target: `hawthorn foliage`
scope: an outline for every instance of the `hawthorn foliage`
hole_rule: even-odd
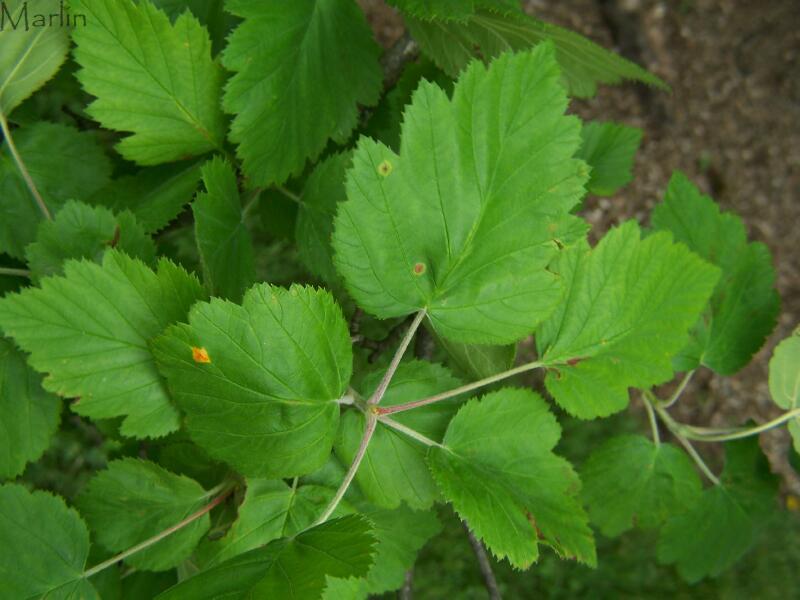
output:
[[[380,51],[362,13],[353,0],[264,1],[74,0],[68,10],[87,17],[84,27],[6,27],[0,34],[0,124],[5,138],[0,161],[0,478],[0,596],[11,598],[100,598],[115,584],[126,593],[165,598],[363,598],[399,588],[421,547],[440,531],[435,505],[448,504],[494,555],[523,570],[536,562],[543,546],[563,557],[596,566],[595,531],[615,537],[633,528],[658,531],[658,558],[691,582],[725,571],[752,546],[775,505],[776,484],[752,435],[786,423],[800,446],[800,336],[779,343],[770,362],[769,390],[784,415],[759,427],[716,430],[678,423],[668,412],[697,368],[731,376],[747,364],[775,326],[779,307],[769,250],[748,240],[744,225],[677,172],[647,225],[623,222],[591,246],[580,210],[586,195],[611,195],[628,182],[641,131],[617,123],[585,122],[566,114],[570,97],[591,97],[599,85],[631,80],[666,87],[650,73],[577,35],[524,14],[515,2],[394,0],[422,54],[385,87]],[[41,457],[70,413],[91,421],[114,446],[113,458],[69,500],[31,487],[21,475]],[[645,405],[653,430],[608,438],[577,468],[558,454],[561,414],[589,421],[626,410],[632,396]],[[725,470],[715,475],[692,442],[725,443]],[[514,377],[537,369],[545,375],[539,392]],[[18,23],[33,7],[14,0],[4,4]],[[655,393],[678,373],[678,387],[669,399]],[[428,341],[414,357],[414,335]],[[536,351],[516,347],[533,335]]]

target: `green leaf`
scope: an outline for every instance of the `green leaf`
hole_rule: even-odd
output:
[[[612,438],[594,451],[581,471],[581,478],[584,484],[582,495],[593,523],[597,525],[606,536],[615,537],[635,526],[645,529],[652,529],[659,526],[668,516],[686,509],[698,500],[702,487],[700,480],[690,459],[681,450],[670,444],[655,445],[649,440],[639,435],[624,435]]]
[[[20,485],[2,485],[0,489],[0,540],[4,541],[0,547],[0,596],[7,598],[31,599],[36,598],[100,600],[91,583],[81,578],[89,551],[89,532],[77,513],[67,507],[62,499],[45,492],[30,492]]]
[[[542,42],[550,41],[554,45],[557,59],[570,95],[583,98],[594,97],[598,84],[617,84],[627,80],[642,82],[665,90],[669,88],[661,79],[622,57],[601,47],[578,33],[541,21],[517,11],[502,11],[487,2],[480,2],[481,7],[462,22],[437,20],[429,21],[408,16],[405,21],[410,32],[424,53],[431,57],[445,72],[454,77],[474,58],[490,61],[504,52],[524,50]]]
[[[334,219],[339,202],[346,199],[345,182],[345,173],[353,156],[349,153],[341,153],[328,158],[318,164],[307,181],[304,187],[297,219],[295,235],[300,258],[309,271],[331,285],[338,283],[340,279],[334,267],[331,241]]]
[[[664,201],[653,210],[652,223],[655,230],[670,230],[676,240],[685,244],[694,252],[721,269],[722,274],[705,313],[693,329],[691,342],[679,358],[677,369],[690,370],[702,364],[723,375],[731,375],[743,368],[762,345],[775,326],[780,308],[780,299],[775,287],[775,273],[768,248],[763,243],[748,243],[746,231],[742,220],[734,214],[722,212],[710,197],[703,195],[681,172],[676,172],[671,179]]]
[[[2,19],[5,26],[0,32],[0,117],[6,117],[22,102],[54,76],[66,58],[69,50],[69,41],[68,30],[63,27],[41,27],[30,29],[33,6],[23,0],[8,0],[2,3]],[[59,0],[46,0],[36,3],[35,10],[44,14],[58,13],[60,4]]]
[[[207,284],[211,288],[212,295],[224,297],[237,302],[241,301],[243,293],[256,281],[252,239],[243,221],[242,207],[234,171],[228,162],[216,157],[202,168],[206,192],[198,195],[193,205],[195,224],[195,233]]]
[[[477,380],[486,378],[512,368],[516,355],[516,345],[490,345],[468,344],[452,341],[437,335],[434,330],[433,334],[438,342],[446,352],[449,359],[448,363],[458,374],[463,374],[465,378]]]
[[[244,19],[231,35],[223,55],[223,66],[235,73],[225,88],[224,109],[235,116],[229,138],[238,145],[237,154],[242,160],[244,173],[253,187],[279,183],[301,172],[307,159],[315,159],[323,150],[329,138],[342,142],[348,138],[358,121],[358,105],[372,105],[378,102],[383,77],[378,61],[380,51],[360,8],[350,0],[297,0],[289,3],[273,1],[255,3],[244,0],[228,0],[226,10]]]
[[[769,388],[772,399],[780,407],[789,410],[800,408],[800,328],[789,337],[780,342],[775,349],[769,363]],[[800,417],[789,422],[787,426],[793,440],[795,450],[800,454]]]
[[[368,521],[357,514],[329,521],[290,538],[284,538],[236,557],[186,580],[159,596],[158,600],[185,600],[264,598],[291,598],[295,600],[319,600],[325,588],[327,575],[338,577],[363,577],[371,565],[374,541]]]
[[[506,388],[467,403],[451,421],[441,447],[431,447],[428,463],[436,481],[445,497],[498,559],[507,558],[515,567],[526,568],[539,557],[538,541],[552,546],[558,555],[595,566],[596,560],[594,542],[588,519],[576,497],[581,483],[569,462],[551,452],[560,437],[561,430],[545,401],[537,394],[529,390]]]
[[[628,387],[647,388],[670,380],[673,376],[672,358],[686,344],[689,329],[703,309],[718,279],[718,270],[695,256],[684,245],[673,243],[668,233],[660,233],[641,240],[639,226],[632,220],[609,232],[592,251],[576,248],[563,254],[557,266],[568,287],[567,298],[537,333],[537,343],[541,359],[549,368],[545,382],[548,390],[560,405],[573,415],[583,418],[606,416],[624,409],[629,402]]]
[[[99,543],[112,552],[120,552],[148,539],[179,523],[212,500],[200,485],[188,477],[176,475],[151,462],[130,458],[110,462],[108,468],[98,473],[88,484],[79,497],[77,504]],[[155,544],[126,558],[124,562],[138,569],[162,571],[176,566],[189,557],[197,544],[210,526],[210,517],[206,514]]]
[[[776,508],[777,478],[770,473],[769,464],[761,452],[757,436],[750,439],[726,444],[726,462],[721,484],[705,490],[699,500],[684,513],[671,517],[662,528],[658,544],[658,560],[663,563],[675,563],[679,573],[686,581],[693,583],[705,577],[719,575],[740,559],[754,543],[761,528]]]
[[[102,207],[92,207],[82,203],[69,201],[56,215],[53,220],[40,223],[36,241],[26,247],[25,252],[33,280],[37,281],[46,276],[63,274],[63,263],[68,259],[88,259],[100,263],[107,248],[115,248],[150,265],[155,262],[155,246],[151,238],[146,235],[131,213],[126,212],[116,216],[110,211]]]
[[[441,525],[435,515],[431,512],[414,511],[404,506],[394,510],[369,510],[365,515],[373,525],[376,540],[375,553],[372,567],[366,577],[366,591],[370,594],[380,594],[400,588],[403,584],[406,571],[413,567],[418,553],[426,542],[441,531]]]
[[[604,123],[593,121],[584,125],[581,133],[583,142],[577,156],[587,162],[592,169],[587,189],[592,194],[599,196],[611,196],[632,180],[632,170],[636,153],[642,140],[642,129],[609,122]]]
[[[91,133],[81,132],[71,127],[43,122],[39,122],[29,127],[14,131],[14,140],[35,184],[52,214],[57,212],[68,199],[85,200],[108,183],[111,173],[111,164]],[[17,258],[23,258],[25,246],[36,238],[37,227],[42,216],[5,143],[0,158],[0,252],[5,252]]]
[[[61,405],[59,399],[48,393],[41,386],[41,377],[28,367],[24,355],[15,348],[11,342],[0,337],[0,428],[4,434],[0,438],[0,479],[12,479],[21,474],[27,463],[38,459],[45,451],[58,427]]]
[[[473,0],[389,0],[389,4],[393,5],[402,10],[407,15],[411,15],[420,19],[448,21],[451,20],[464,20],[473,14],[475,8]],[[507,2],[510,0],[503,0]]]
[[[80,398],[71,408],[77,413],[96,420],[124,416],[120,431],[124,435],[142,438],[162,436],[179,428],[179,414],[172,404],[146,343],[170,324],[184,318],[190,306],[203,295],[201,287],[195,278],[170,262],[162,259],[155,273],[141,262],[112,249],[104,256],[102,266],[86,261],[69,261],[64,265],[65,276],[42,279],[41,288],[30,288],[0,299],[0,327],[23,349],[31,354],[29,362],[33,368],[48,375],[43,382],[45,388],[62,396]]]
[[[587,175],[586,164],[572,158],[579,144],[579,122],[563,114],[568,100],[560,84],[551,46],[543,46],[533,51],[499,58],[487,69],[475,62],[459,79],[451,99],[437,86],[423,81],[406,111],[400,156],[385,146],[363,137],[357,148],[347,182],[348,200],[340,205],[333,239],[336,265],[358,305],[380,318],[397,317],[425,309],[438,334],[463,343],[506,344],[524,337],[553,310],[563,294],[559,278],[545,269],[558,252],[558,240],[567,245],[583,236],[586,224],[567,213],[581,200]]]
[[[154,165],[199,155],[223,147],[225,123],[219,104],[223,74],[221,68],[212,59],[208,32],[190,12],[184,12],[172,26],[165,13],[153,6],[149,0],[141,0],[138,4],[128,0],[73,0],[72,10],[87,15],[87,26],[74,29],[75,59],[82,67],[77,76],[85,90],[97,98],[86,111],[105,128],[130,134],[117,145],[118,151],[127,159],[142,165]]]
[[[223,47],[226,37],[236,22],[235,18],[224,12],[224,0],[154,0],[154,4],[165,11],[173,21],[180,15],[187,10],[192,12],[204,26],[208,28],[212,43],[214,56]]]
[[[241,305],[217,299],[196,305],[189,315],[189,324],[172,327],[152,345],[161,370],[167,378],[174,398],[186,415],[186,426],[193,440],[213,457],[226,462],[245,475],[253,477],[289,477],[310,473],[323,464],[330,453],[339,419],[338,399],[346,392],[352,368],[352,353],[348,327],[340,310],[329,293],[309,287],[294,286],[289,290],[262,284],[248,290]]]
[[[379,507],[396,508],[403,502],[413,508],[422,509],[430,508],[439,495],[435,484],[425,464],[426,448],[423,444],[379,422],[362,464],[356,475],[359,488],[370,502]],[[423,398],[458,387],[461,383],[444,368],[436,364],[420,361],[408,361],[400,364],[383,398],[382,406],[391,406]],[[393,419],[434,440],[441,440],[451,418],[457,409],[458,400],[438,403],[394,415]],[[354,409],[342,414],[340,431],[335,444],[336,454],[344,464],[350,464],[356,453],[365,428],[365,418],[362,412]],[[371,372],[362,382],[360,389],[371,394],[382,378],[383,370]]]
[[[239,509],[237,518],[224,537],[216,541],[207,543],[200,547],[197,554],[197,562],[204,568],[217,565],[231,558],[280,538],[293,536],[312,525],[319,516],[335,493],[336,489],[318,485],[300,485],[292,488],[281,480],[249,479],[244,500]],[[339,516],[349,512],[346,504],[340,504],[335,514]]]
[[[123,176],[115,180],[92,196],[91,203],[104,205],[116,212],[128,210],[134,214],[138,222],[150,233],[159,231],[172,221],[193,198],[201,177],[201,168],[199,162],[185,162],[143,169],[134,175]]]

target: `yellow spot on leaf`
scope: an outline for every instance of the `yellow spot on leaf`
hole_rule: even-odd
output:
[[[192,357],[195,362],[200,363],[208,364],[212,362],[209,355],[207,350],[203,347],[192,347]]]
[[[786,499],[786,506],[789,511],[793,511],[795,512],[800,510],[800,499],[796,496],[792,495],[788,495]]]
[[[378,167],[378,171],[380,175],[386,177],[392,173],[393,169],[393,165],[387,160],[383,160]]]

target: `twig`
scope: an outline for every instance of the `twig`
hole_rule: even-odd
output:
[[[4,115],[0,111],[0,128],[11,153],[25,182],[45,219],[52,220],[52,216],[47,206],[37,188],[13,140],[8,123]]]
[[[535,361],[466,385],[423,399],[387,407],[380,407],[378,411],[380,415],[386,415],[409,410],[448,399],[495,383],[519,374],[532,370],[546,366],[546,364],[538,361]]]
[[[399,593],[399,600],[413,600],[413,588],[414,570],[414,566],[405,572],[403,585]]]
[[[208,504],[175,525],[113,557],[85,571],[81,577],[87,579],[125,559],[130,556],[155,544],[205,515],[225,500],[233,491],[234,488],[232,484],[229,488]]]
[[[387,49],[381,59],[381,63],[384,73],[384,88],[389,89],[394,86],[401,75],[407,63],[416,59],[419,55],[420,50],[418,45],[408,32],[405,32],[403,36],[396,41],[391,47]]]
[[[466,522],[462,521],[463,526],[477,559],[479,566],[490,600],[502,600],[502,598],[486,551],[482,544],[470,529]]]

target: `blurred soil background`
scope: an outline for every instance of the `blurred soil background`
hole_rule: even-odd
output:
[[[682,170],[724,209],[741,215],[751,238],[765,243],[773,254],[782,306],[778,327],[752,363],[734,377],[721,378],[704,369],[698,372],[672,415],[687,423],[709,426],[739,425],[751,420],[764,423],[782,412],[771,403],[767,387],[767,365],[774,346],[800,324],[800,0],[572,0],[565,2],[526,0],[526,10],[540,18],[577,31],[653,71],[672,87],[668,94],[637,85],[601,86],[596,98],[572,103],[572,110],[585,119],[612,120],[643,128],[644,136],[634,172],[634,181],[613,198],[588,200],[586,214],[595,227],[595,238],[622,220],[634,218],[647,226],[651,209],[662,198],[672,171]],[[546,561],[533,567],[533,573],[506,580],[505,567],[499,564],[501,584],[514,597],[672,597],[710,598],[785,597],[787,588],[798,592],[797,568],[790,562],[783,571],[767,548],[738,566],[755,574],[763,565],[774,588],[760,586],[753,597],[752,585],[740,582],[741,571],[729,574],[716,583],[692,588],[666,579],[665,571],[653,568],[649,574],[634,540],[618,541],[611,572],[602,572],[603,543],[598,550],[602,565],[597,578],[576,567],[571,572]],[[450,523],[439,549],[427,549],[419,566],[447,574],[445,582],[458,571],[457,556],[464,558],[464,580],[449,586],[431,573],[416,578],[422,598],[435,598],[458,591],[457,598],[486,597],[480,579],[456,524]],[[784,499],[800,494],[800,482],[785,460],[790,442],[784,428],[762,436],[761,441],[770,458],[773,470],[782,475]],[[403,20],[380,0],[360,0],[381,43],[388,47],[404,33]],[[719,448],[703,448],[712,461],[720,459]],[[610,589],[602,584],[615,577],[620,583]],[[800,548],[794,548],[794,564],[800,564]],[[635,556],[625,556],[626,546]]]

